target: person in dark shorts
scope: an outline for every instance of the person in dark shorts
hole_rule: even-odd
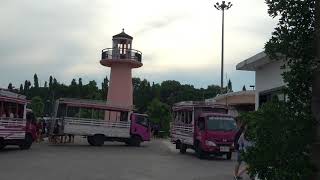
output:
[[[58,139],[60,126],[57,122],[54,127],[53,134],[51,140],[53,144],[55,144],[59,141],[57,141]]]
[[[238,176],[240,166],[242,162],[242,161],[239,149],[239,144],[238,142],[240,137],[244,130],[245,125],[244,124],[239,117],[237,117],[235,118],[237,125],[237,130],[234,140],[234,144],[237,160],[234,171],[234,179],[237,180],[242,179],[242,177]]]

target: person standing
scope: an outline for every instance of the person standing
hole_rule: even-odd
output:
[[[247,130],[247,126],[245,126],[245,127],[242,134],[241,135],[238,142],[239,144],[239,152],[242,153],[246,153],[249,148],[253,146],[253,143],[249,140]],[[247,163],[244,168],[238,172],[237,177],[241,177],[244,173],[246,173],[249,167]],[[252,177],[249,178],[253,179]]]
[[[41,142],[42,140],[42,130],[43,126],[41,120],[39,119],[36,125],[37,133],[37,142]]]
[[[244,130],[244,124],[239,117],[237,117],[235,118],[237,126],[237,131],[235,135],[234,142],[234,146],[237,160],[236,163],[234,170],[234,178],[235,180],[242,179],[242,177],[238,176],[240,166],[242,162],[242,160],[240,154],[239,148],[239,144],[238,142],[240,137]]]

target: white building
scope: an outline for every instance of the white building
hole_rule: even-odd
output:
[[[253,90],[249,90],[247,91],[229,92],[229,93],[218,95],[216,97],[204,100],[207,102],[210,102],[216,104],[223,105],[227,106],[229,110],[229,114],[234,116],[238,116],[239,113],[242,112],[254,111],[255,107],[255,91]]]
[[[281,60],[271,60],[263,51],[237,64],[236,69],[238,70],[255,71],[255,85],[256,89],[255,94],[255,109],[258,109],[259,106],[268,101],[272,99],[272,97],[277,96],[279,100],[285,100],[285,96],[282,91],[282,90],[285,85],[281,74],[285,71],[280,67],[285,63]]]

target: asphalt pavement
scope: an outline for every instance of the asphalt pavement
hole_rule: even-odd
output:
[[[201,160],[195,157],[194,152],[191,150],[184,154],[180,154],[168,140],[158,139],[147,143],[143,143],[141,147],[129,147],[121,143],[112,143],[106,142],[104,146],[100,147],[93,147],[88,145],[85,139],[77,138],[74,144],[53,145],[43,142],[34,144],[30,150],[19,150],[16,146],[8,147],[0,152],[0,179],[3,180],[172,180],[233,180],[232,175],[235,159],[229,160],[225,160],[225,158],[213,157],[207,160]]]

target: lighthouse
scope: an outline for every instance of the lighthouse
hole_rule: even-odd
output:
[[[106,66],[111,68],[109,85],[107,97],[107,103],[111,105],[126,107],[128,107],[132,109],[133,105],[133,96],[132,73],[132,68],[138,68],[142,66],[142,54],[140,51],[132,49],[132,43],[133,37],[125,33],[123,28],[121,33],[114,35],[112,39],[112,48],[107,48],[102,50],[102,54],[100,62],[101,65]]]

